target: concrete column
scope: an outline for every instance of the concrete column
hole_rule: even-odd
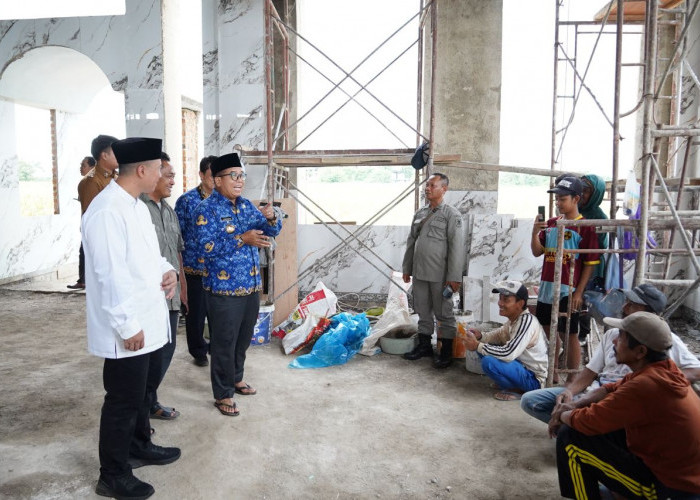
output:
[[[438,57],[436,73],[436,102],[435,153],[460,153],[465,160],[498,163],[499,154],[501,72],[502,0],[493,0],[486,2],[475,0],[438,0]],[[451,190],[470,191],[496,191],[498,186],[498,173],[469,170],[442,169],[451,177]],[[427,33],[424,74],[428,75],[425,86],[425,131],[429,130],[430,103],[429,86],[431,43]]]

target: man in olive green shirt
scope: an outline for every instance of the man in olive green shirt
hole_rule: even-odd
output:
[[[181,261],[181,252],[184,246],[177,217],[173,209],[165,200],[171,195],[175,180],[175,175],[173,167],[170,163],[170,157],[165,153],[161,154],[161,176],[153,192],[140,195],[140,199],[144,202],[149,210],[158,240],[161,254],[178,272],[180,285],[175,288],[175,295],[167,301],[170,315],[171,341],[163,347],[161,374],[156,387],[147,387],[151,400],[150,419],[172,420],[181,414],[172,407],[163,406],[158,402],[157,389],[164,377],[170,364],[175,351],[179,313],[181,304],[187,302],[187,295],[186,282],[183,277]]]
[[[456,324],[453,309],[452,293],[457,292],[461,285],[465,257],[464,232],[460,211],[444,202],[444,197],[449,185],[448,176],[436,172],[428,179],[425,190],[426,198],[429,204],[416,212],[413,218],[402,266],[403,280],[408,284],[413,276],[413,299],[414,309],[419,315],[418,327],[419,343],[415,349],[404,355],[405,359],[413,360],[432,355],[431,337],[434,327],[434,317],[439,323],[439,336],[442,342],[442,347],[438,357],[434,362],[435,368],[446,368],[451,364],[453,340],[456,332]]]

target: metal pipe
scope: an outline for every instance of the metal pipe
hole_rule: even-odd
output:
[[[690,253],[690,260],[694,267],[697,274],[700,274],[700,263],[695,257],[693,251],[693,246],[683,228],[683,225],[679,215],[676,210],[670,195],[662,178],[658,164],[652,155],[652,164],[657,174],[660,178],[660,185],[670,209],[673,214],[673,217],[678,227],[681,231],[680,232],[681,237],[687,249]],[[645,245],[640,244],[640,248]],[[643,233],[645,237],[647,233]]]
[[[348,73],[331,58],[314,44],[299,33],[292,27],[284,23],[288,30],[295,34],[297,37],[305,42],[314,49],[345,75],[341,80],[307,111],[293,122],[290,127],[294,126],[320,104],[340,85],[346,80],[349,79],[359,86],[388,111],[408,127],[412,129],[413,127],[410,125],[386,105],[371,92],[359,83],[351,74],[360,67],[385,44],[402,29],[414,19],[420,12],[413,16],[387,38],[369,54]]]
[[[351,101],[355,101],[355,97],[363,91],[387,69],[412,48],[417,43],[417,39],[383,68],[359,90],[337,108],[305,137],[300,141],[298,141],[297,146],[299,146],[322,126],[331,118]],[[406,148],[408,146],[392,132],[392,133]],[[384,124],[379,119],[375,117],[383,126]],[[365,107],[361,105],[361,107],[367,111]],[[347,92],[343,91],[347,96]],[[372,113],[369,114],[374,117]]]
[[[362,91],[357,91],[354,95],[350,95],[345,89],[339,87],[338,89],[351,99],[338,108],[327,118],[301,141],[296,144],[296,148],[324,124],[347,104],[352,100],[373,118],[402,144],[407,148],[409,147],[386,125],[375,115],[360,102],[354,98]],[[291,49],[289,50],[300,60],[304,62],[322,77],[332,84],[334,83],[332,79],[327,76],[302,56]],[[394,61],[388,65],[382,70],[382,72],[390,66]],[[377,78],[381,72],[374,77]]]
[[[700,276],[695,280],[694,280],[682,294],[674,301],[672,305],[667,308],[663,315],[664,318],[669,318],[676,310],[686,299],[700,284]]]
[[[416,130],[422,130],[423,82],[423,64],[424,38],[424,27],[421,17],[418,27],[418,46],[417,91]],[[419,186],[420,180],[420,173],[417,169],[414,173],[414,185],[415,189],[414,198],[414,211],[418,211],[420,198]],[[416,134],[416,147],[420,147],[421,141],[420,134]],[[420,0],[419,4],[420,10],[423,10],[423,4],[424,0]]]
[[[648,230],[648,214],[650,193],[648,188],[650,179],[651,163],[653,156],[653,146],[651,128],[653,123],[654,91],[654,78],[656,70],[656,57],[658,4],[657,0],[647,0],[646,9],[645,42],[645,70],[643,79],[644,95],[644,108],[642,146],[642,181],[639,236],[641,236],[636,265],[633,285],[638,285],[644,282],[644,273],[646,265],[646,238]]]
[[[435,100],[437,95],[436,88],[437,57],[438,55],[437,48],[438,18],[437,14],[438,4],[437,0],[434,0],[431,7],[431,76],[430,91],[431,95],[430,104],[429,140],[429,157],[425,173],[426,179],[432,175],[433,171],[434,158],[436,146],[435,141]]]
[[[272,150],[273,146],[273,133],[274,109],[272,81],[272,67],[273,63],[272,44],[272,32],[271,13],[272,0],[267,0],[264,5],[265,25],[265,84],[267,89],[266,102],[267,111],[266,116],[266,123],[267,171],[267,202],[272,205],[274,198],[274,175]],[[268,250],[268,303],[271,303],[269,298],[274,297],[274,250]]]
[[[650,132],[651,137],[657,138],[662,137],[669,137],[684,136],[693,137],[700,136],[700,128],[695,128],[667,127],[669,128],[657,129],[652,129]]]
[[[556,369],[557,353],[558,324],[559,316],[559,307],[561,292],[561,284],[563,261],[563,247],[565,228],[564,223],[568,221],[559,220],[557,223],[557,246],[555,256],[555,264],[553,282],[553,299],[550,320],[549,343],[549,360],[547,380],[546,383],[547,387],[551,387],[553,382],[553,376]]]
[[[611,194],[615,194],[618,180],[619,171],[620,117],[620,102],[621,94],[620,90],[621,80],[623,20],[624,16],[624,0],[617,0],[616,41],[615,72],[614,83],[614,100],[613,123],[612,177],[611,186]],[[612,200],[610,210],[610,219],[616,219],[617,203],[616,196],[611,196]],[[614,244],[614,240],[610,241],[612,247]]]
[[[557,105],[558,99],[557,95],[558,87],[558,57],[560,45],[559,37],[560,17],[560,0],[554,0],[555,2],[554,50],[553,59],[553,93],[552,112],[550,168],[553,173],[556,169],[556,148],[557,140],[556,123]],[[549,202],[548,213],[550,217],[554,212],[554,199],[552,194],[549,194]],[[550,181],[550,188],[553,187],[553,177]],[[547,385],[549,387],[552,381],[548,378]]]
[[[681,55],[681,60],[684,56],[687,47],[683,44],[679,43],[675,45],[674,50],[663,73],[654,96],[655,99],[659,97],[659,93],[661,90],[669,73],[680,47],[684,46]],[[686,18],[685,25],[678,40],[683,40],[692,24],[692,21],[700,5],[700,0],[696,0],[696,1],[692,9]]]

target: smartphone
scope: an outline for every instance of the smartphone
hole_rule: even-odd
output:
[[[542,222],[546,221],[545,220],[545,206],[539,206],[538,209],[538,220]]]

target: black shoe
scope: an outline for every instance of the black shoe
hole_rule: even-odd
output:
[[[163,447],[152,444],[147,450],[138,453],[138,455],[134,454],[130,454],[128,461],[132,468],[132,469],[139,468],[143,466],[154,465],[165,465],[173,462],[179,459],[181,455],[180,449],[175,447]]]
[[[195,365],[201,367],[205,367],[209,365],[209,362],[206,355],[200,358],[194,358],[194,361],[193,361]]]
[[[75,284],[71,285],[67,285],[68,290],[69,289],[76,290],[85,289],[85,283],[78,281]]]
[[[121,476],[112,478],[101,475],[100,476],[95,489],[96,494],[101,496],[115,498],[119,500],[139,500],[146,499],[153,495],[155,491],[153,487],[149,484],[141,481],[130,473]]]
[[[434,368],[439,369],[443,369],[449,367],[453,362],[452,358],[453,350],[453,339],[441,339],[441,345],[442,343],[440,354],[436,358],[433,363]]]
[[[403,358],[409,360],[417,360],[423,357],[433,357],[433,352],[431,342],[431,337],[427,335],[419,334],[419,342],[417,346],[411,351],[402,355]]]

